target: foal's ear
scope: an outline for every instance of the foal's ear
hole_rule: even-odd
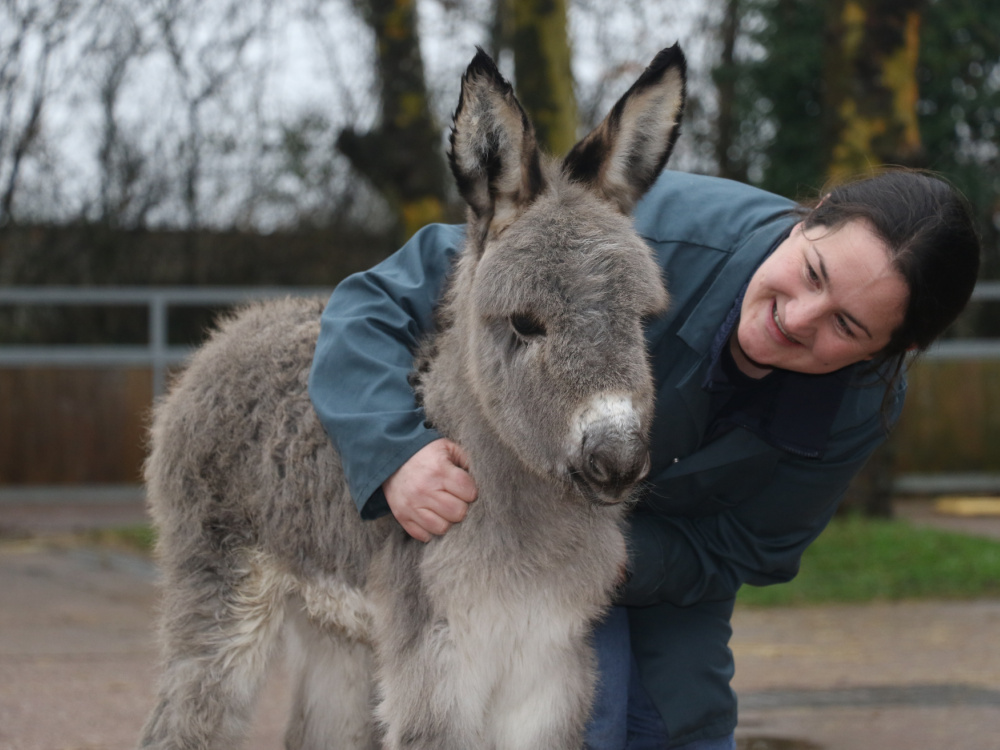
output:
[[[450,140],[449,160],[459,191],[471,208],[470,224],[475,225],[480,243],[489,235],[499,234],[529,205],[543,188],[540,158],[533,128],[515,96],[511,85],[502,77],[493,60],[479,48],[462,79],[461,96],[455,113]]]
[[[563,171],[572,180],[590,185],[627,214],[658,177],[673,149],[679,134],[686,93],[686,60],[679,46],[675,45],[660,51],[640,77],[615,105],[601,124],[573,148],[563,162]]]

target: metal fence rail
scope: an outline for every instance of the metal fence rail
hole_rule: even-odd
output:
[[[942,360],[971,360],[1000,359],[1000,339],[949,339],[936,342],[921,356],[925,359]],[[1000,302],[1000,282],[978,282],[971,298],[972,302]]]
[[[28,286],[22,287],[0,287],[0,306],[135,306],[148,308],[148,343],[144,345],[48,345],[10,346],[0,344],[0,367],[56,366],[60,367],[149,366],[154,371],[154,394],[163,393],[167,368],[184,360],[191,352],[191,347],[169,345],[167,338],[168,310],[173,307],[190,306],[216,307],[236,305],[249,300],[284,296],[329,296],[331,289],[308,287],[103,287]],[[953,339],[937,342],[923,355],[926,360],[1000,359],[1000,339]],[[1000,282],[980,282],[973,293],[973,301],[1000,302]]]
[[[11,346],[0,343],[0,369],[44,366],[67,367],[151,367],[153,374],[154,396],[164,393],[167,368],[181,362],[193,351],[191,346],[169,346],[167,335],[168,314],[171,308],[188,306],[211,307],[228,307],[252,300],[288,296],[330,296],[330,288],[300,287],[82,287],[45,286],[41,287],[0,287],[0,306],[124,306],[145,307],[148,311],[148,342],[144,345],[51,345]],[[947,492],[1000,493],[1000,475],[947,475],[909,475],[896,478],[896,491],[918,494]],[[953,339],[939,342],[923,355],[926,360],[1000,360],[1000,339]],[[971,299],[981,302],[1000,302],[1000,282],[980,282]],[[0,487],[0,501],[9,500]],[[39,488],[40,493],[51,492],[51,488]],[[127,492],[136,493],[136,488],[126,488]],[[22,488],[13,488],[12,492],[21,493]],[[105,497],[104,487],[98,496]]]
[[[146,307],[148,311],[148,343],[144,345],[45,345],[10,346],[0,344],[0,368],[45,366],[72,367],[127,366],[147,366],[152,368],[154,395],[164,393],[167,368],[183,361],[192,351],[192,347],[168,345],[167,333],[169,308],[182,306],[211,307],[231,306],[252,300],[288,296],[330,296],[330,288],[296,287],[75,287],[55,286],[27,287],[0,287],[0,306],[125,306]]]

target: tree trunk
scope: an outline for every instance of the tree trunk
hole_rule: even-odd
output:
[[[882,164],[918,165],[923,157],[917,114],[918,87],[916,74],[923,0],[830,0],[826,35],[826,142],[830,144],[828,174],[835,179],[863,173]]]
[[[919,165],[923,157],[917,114],[918,86],[916,76],[923,0],[833,0],[828,6],[825,65],[827,143],[831,144],[828,160],[828,175],[835,180],[863,174],[883,164]],[[860,510],[869,516],[890,516],[894,455],[890,445],[884,445],[876,452],[852,484],[843,504],[845,510]]]
[[[577,110],[571,66],[571,51],[567,31],[567,0],[501,0],[504,4],[503,33],[504,45],[513,51],[516,87],[519,100],[535,127],[539,143],[547,151],[555,155],[562,155],[568,152],[577,141]]]
[[[719,30],[722,49],[719,62],[713,71],[718,100],[717,127],[715,148],[720,177],[743,181],[747,179],[745,164],[732,158],[732,149],[737,135],[736,108],[736,92],[737,70],[735,56],[735,47],[739,31],[741,0],[726,0],[723,19]]]
[[[381,116],[378,128],[367,133],[345,130],[338,139],[337,147],[386,199],[399,220],[400,239],[406,239],[422,226],[445,218],[446,196],[446,172],[441,146],[440,131],[431,114],[417,29],[416,0],[364,0],[358,3],[366,20],[376,34],[381,107]]]

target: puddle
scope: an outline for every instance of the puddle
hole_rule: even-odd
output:
[[[737,738],[736,743],[737,750],[822,750],[822,746],[808,741],[792,738],[765,737],[746,736]]]
[[[967,706],[1000,706],[1000,690],[961,683],[943,683],[939,684],[881,685],[809,690],[768,690],[749,693],[741,696],[740,707],[744,710],[776,710],[794,708],[838,708],[915,706],[938,707]]]

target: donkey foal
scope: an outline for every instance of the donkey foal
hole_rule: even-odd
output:
[[[164,583],[162,638],[165,660],[158,700],[141,737],[143,748],[232,748],[241,741],[267,664],[285,635],[292,649],[296,689],[285,743],[289,749],[370,748],[444,750],[580,749],[596,678],[588,634],[609,603],[626,558],[622,527],[624,501],[646,472],[653,392],[641,321],[664,310],[668,300],[657,266],[628,219],[633,206],[659,174],[676,140],[684,96],[684,58],[677,47],[662,51],[602,123],[559,163],[541,157],[525,113],[490,59],[480,51],[465,73],[451,138],[450,163],[470,213],[466,239],[438,311],[437,330],[416,353],[416,395],[433,425],[466,448],[480,495],[463,522],[426,545],[409,538],[391,517],[362,523],[347,491],[340,460],[314,414],[306,388],[323,302],[294,300],[255,305],[224,321],[156,409],[146,476]]]

